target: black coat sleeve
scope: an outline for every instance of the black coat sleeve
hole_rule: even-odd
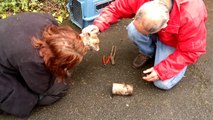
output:
[[[48,90],[51,85],[54,81],[54,78],[52,74],[46,68],[43,63],[32,61],[27,61],[29,62],[25,62],[20,65],[19,68],[20,73],[23,78],[24,82],[26,83],[29,88],[29,89],[38,94],[42,94]]]

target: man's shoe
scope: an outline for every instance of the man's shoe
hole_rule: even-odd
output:
[[[138,68],[142,67],[146,62],[147,64],[147,60],[148,61],[152,58],[141,53],[139,53],[133,61],[133,68]]]

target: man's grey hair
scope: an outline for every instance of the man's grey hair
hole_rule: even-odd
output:
[[[144,27],[145,31],[150,32],[148,33],[153,33],[157,32],[168,22],[169,18],[169,8],[160,0],[155,0],[153,1],[147,2],[142,5],[137,12],[135,18],[135,20],[139,20]]]

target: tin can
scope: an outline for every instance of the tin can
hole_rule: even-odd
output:
[[[112,94],[117,95],[132,95],[133,93],[133,86],[125,83],[122,84],[118,83],[113,83],[112,90]]]

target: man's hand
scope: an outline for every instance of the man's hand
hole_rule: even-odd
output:
[[[95,25],[90,25],[86,27],[82,30],[82,34],[88,34],[86,33],[93,34],[98,34],[99,32],[99,28]]]
[[[155,71],[153,67],[150,68],[142,72],[145,74],[148,74],[142,78],[145,80],[148,81],[154,81],[159,80],[159,78],[156,71]]]

